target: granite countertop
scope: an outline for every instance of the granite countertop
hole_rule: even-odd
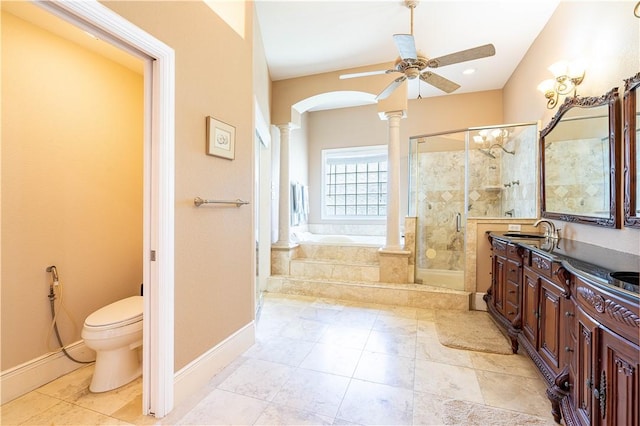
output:
[[[517,236],[517,232],[497,232],[489,231],[488,234],[499,239],[517,244],[550,258],[561,263],[568,271],[598,284],[602,285],[636,299],[640,298],[640,286],[614,278],[610,274],[614,272],[640,272],[640,255],[617,251],[604,247],[573,240],[563,239],[554,240],[547,238],[524,238]]]

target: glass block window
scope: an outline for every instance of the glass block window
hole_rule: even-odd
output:
[[[322,150],[323,164],[323,219],[339,218],[373,218],[378,219],[386,217],[387,197],[387,146],[371,146],[365,147]]]

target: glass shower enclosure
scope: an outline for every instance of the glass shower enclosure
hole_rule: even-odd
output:
[[[472,218],[531,218],[536,216],[537,200],[537,187],[536,183],[538,126],[534,123],[474,128],[444,133],[417,136],[410,138],[409,155],[409,216],[416,217],[416,237],[415,282],[455,290],[464,290],[465,248],[465,234],[467,219]]]

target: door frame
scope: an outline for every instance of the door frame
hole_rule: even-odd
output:
[[[173,409],[174,387],[174,213],[175,135],[175,57],[174,50],[95,0],[74,1],[56,0],[32,0],[36,5],[70,23],[92,33],[126,51],[145,60],[144,83],[144,159],[143,258],[143,280],[145,284],[143,324],[143,377],[142,414],[163,417]]]

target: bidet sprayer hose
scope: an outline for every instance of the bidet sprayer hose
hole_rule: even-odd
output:
[[[55,301],[56,297],[55,293],[54,286],[59,284],[57,271],[56,267],[52,265],[45,270],[53,274],[53,281],[50,286],[50,290],[48,296],[50,303],[50,307],[52,319],[52,326],[56,336],[58,342],[64,355],[71,360],[77,363],[85,364],[89,364],[95,362],[95,360],[91,361],[84,361],[78,360],[68,353],[63,343],[58,329],[57,322],[57,315],[55,309]]]

